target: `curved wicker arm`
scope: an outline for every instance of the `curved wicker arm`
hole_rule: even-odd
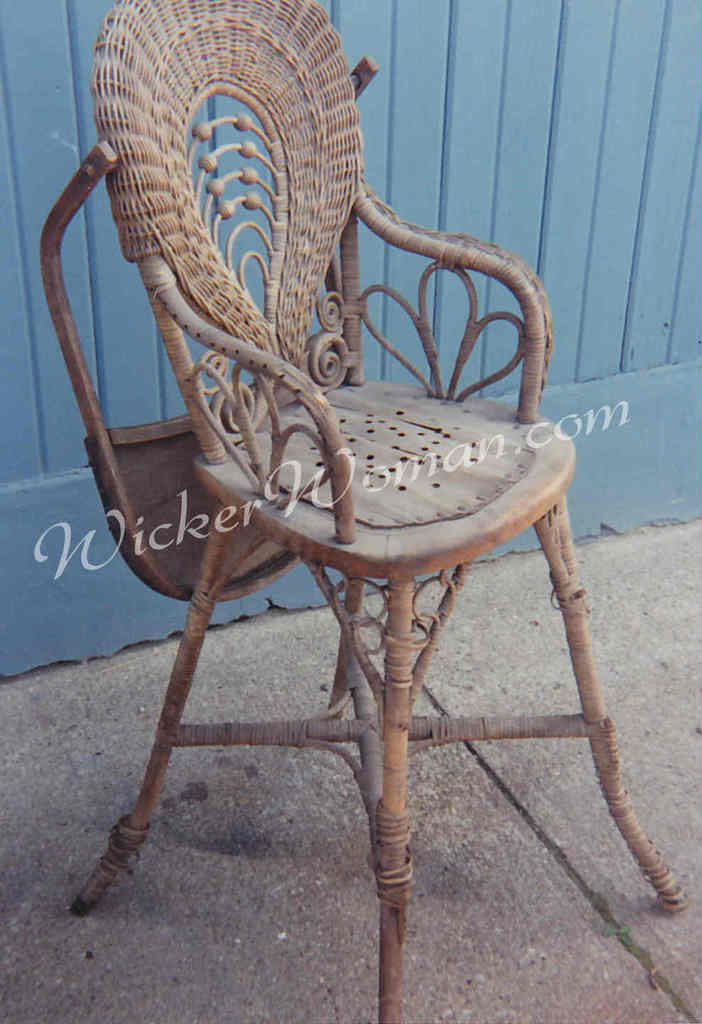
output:
[[[64,235],[68,225],[101,179],[118,165],[118,157],[108,144],[102,140],[92,148],[52,208],[43,227],[40,244],[40,257],[42,277],[47,303],[82,417],[88,434],[102,431],[107,437],[100,407],[83,353],[64,282],[61,260],[61,249]]]
[[[384,204],[365,182],[354,208],[356,214],[374,233],[393,246],[431,258],[441,267],[461,272],[473,270],[497,279],[512,292],[520,305],[524,322],[523,364],[518,413],[519,422],[528,423],[536,420],[552,348],[552,331],[550,310],[543,286],[533,270],[517,256],[495,245],[465,234],[448,234],[423,228],[400,219],[391,208]]]
[[[108,430],[84,354],[65,283],[62,266],[62,243],[68,226],[102,178],[118,167],[119,157],[103,139],[91,149],[53,206],[43,226],[40,243],[40,258],[42,278],[46,300],[86,432],[85,445],[105,510],[118,509],[123,517],[127,533],[134,538],[139,530],[138,519],[114,451],[113,438],[120,431]],[[129,554],[135,549],[128,545],[121,545],[122,538],[115,518],[108,517],[108,523],[123,557],[133,572],[149,586],[158,592],[180,600],[188,600],[192,593],[186,586],[165,574],[148,545],[137,557]],[[160,429],[165,424],[155,424]]]
[[[140,262],[139,268],[152,304],[160,304],[178,327],[207,348],[234,362],[231,385],[215,363],[206,359],[200,360],[182,380],[191,413],[203,419],[207,427],[216,433],[226,451],[239,465],[255,486],[264,493],[280,467],[286,444],[292,434],[300,430],[308,434],[318,446],[330,482],[338,543],[349,544],[355,540],[355,521],[351,491],[352,464],[335,416],[323,392],[302,372],[281,358],[236,339],[202,319],[186,302],[178,289],[175,276],[161,257],[149,256]],[[250,372],[258,384],[262,402],[269,418],[272,440],[270,463],[266,475],[245,388],[238,379],[242,370]],[[225,393],[242,444],[235,445],[231,435],[212,411],[200,382],[201,373],[207,374]],[[281,431],[278,402],[274,391],[282,387],[287,390],[309,415],[316,430],[301,424],[294,424]],[[247,453],[248,463],[241,461],[241,445]]]

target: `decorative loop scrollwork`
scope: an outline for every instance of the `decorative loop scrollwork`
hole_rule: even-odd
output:
[[[358,642],[364,642],[360,639],[362,630],[369,630],[377,632],[377,641],[375,645],[364,644],[367,654],[373,656],[381,653],[385,645],[385,632],[388,613],[388,588],[371,580],[364,580],[366,590],[372,591],[371,595],[366,594],[364,604],[366,604],[369,596],[375,596],[380,598],[380,606],[376,612],[367,607],[364,612],[350,617],[352,630]]]
[[[383,652],[388,645],[387,622],[389,608],[388,587],[369,579],[363,579],[365,591],[363,610],[354,614],[348,610],[341,598],[345,581],[333,584],[322,566],[307,563],[338,621],[345,639],[354,653],[375,697],[381,719],[383,712],[385,684],[381,672],[372,659]],[[415,583],[413,598],[412,646],[416,654],[412,671],[411,700],[413,704],[422,688],[428,666],[436,650],[439,636],[454,608],[458,596],[464,585],[469,565],[465,563]],[[429,589],[439,587],[439,601],[428,597]],[[377,638],[375,643],[367,641],[365,634],[373,631]],[[380,606],[370,610],[367,606],[369,596]],[[425,598],[430,606],[426,611],[420,610],[419,604]]]
[[[202,356],[197,365],[197,369],[201,372],[203,377],[213,382],[208,386],[203,383],[202,394],[209,397],[209,404],[212,415],[217,419],[229,434],[239,434],[239,426],[236,411],[238,404],[242,403],[247,417],[256,427],[264,413],[265,403],[261,394],[242,380],[240,368],[235,367],[230,371],[230,359],[216,352],[209,352]],[[238,402],[232,401],[231,390],[232,386],[236,391]],[[223,380],[227,384],[223,388]]]
[[[438,613],[430,610],[420,611],[420,599],[431,586],[437,585],[445,591],[451,587],[450,574],[443,571],[422,581],[416,587],[412,602],[413,615],[413,625],[423,634],[425,643],[428,641],[432,627],[441,620]]]
[[[417,309],[403,296],[390,286],[378,284],[368,287],[360,297],[363,322],[378,343],[419,381],[430,396],[462,401],[474,393],[502,379],[514,370],[525,355],[526,335],[523,319],[508,311],[494,312],[479,318],[477,292],[470,274],[461,267],[448,267],[435,260],[426,267],[419,280]],[[444,388],[440,369],[438,348],[432,329],[427,302],[427,291],[431,278],[440,270],[445,270],[458,277],[466,291],[468,299],[468,314],[448,389]],[[518,336],[515,354],[504,367],[458,392],[458,387],[463,370],[482,333],[489,324],[502,319],[514,325]],[[429,377],[425,376],[377,329],[368,312],[367,301],[370,296],[377,293],[384,294],[398,304],[409,317],[420,339],[429,367]]]
[[[362,312],[362,320],[372,335],[384,349],[388,352],[416,378],[417,378],[430,396],[436,396],[437,394],[434,388],[427,378],[381,334],[370,317],[367,306],[367,300],[373,294],[384,294],[394,300],[409,316],[417,332],[421,335],[420,319],[409,302],[397,291],[389,286],[378,284],[367,287],[360,297]]]
[[[343,299],[340,293],[336,291],[328,291],[318,299],[316,306],[317,315],[321,328],[325,331],[332,333],[339,333],[343,325],[344,309]]]
[[[233,401],[218,387],[210,400],[210,408],[214,416],[219,420],[226,431],[233,434],[240,433]],[[258,419],[257,408],[260,404],[256,394],[246,384],[242,383],[239,386],[239,396],[251,421],[254,422]]]
[[[313,381],[326,390],[336,388],[342,384],[349,366],[348,349],[346,343],[341,335],[328,331],[321,331],[309,338],[307,345],[307,361],[308,371]]]
[[[264,298],[262,311],[269,322],[273,322],[277,292],[277,271],[284,249],[286,196],[280,187],[280,170],[274,155],[278,140],[269,136],[249,113],[237,112],[192,125],[192,139],[188,151],[188,159],[192,172],[194,196],[204,227],[219,250],[228,269],[251,302],[259,305],[257,297],[261,290]],[[249,268],[253,264],[260,278],[260,288],[256,289],[257,279],[250,280]],[[245,137],[239,141],[227,130],[232,128]]]
[[[511,373],[524,357],[526,342],[525,326],[522,320],[515,314],[505,311],[500,311],[489,314],[469,325],[466,334],[470,330],[470,350],[463,360],[460,350],[456,363],[449,390],[448,397],[462,402],[472,394],[502,379]],[[517,347],[511,360],[501,368],[493,373],[456,393],[462,370],[466,360],[483,331],[489,324],[501,320],[514,324],[518,336]]]
[[[209,375],[206,367],[212,368],[219,377],[226,377],[229,372],[229,359],[224,355],[211,351],[202,356],[200,364],[205,373]],[[206,395],[213,395],[220,391],[219,383],[215,382],[210,386],[203,386],[202,393]]]

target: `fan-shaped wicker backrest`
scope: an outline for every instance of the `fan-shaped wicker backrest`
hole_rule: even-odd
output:
[[[92,84],[98,132],[120,156],[120,168],[107,180],[124,257],[137,261],[148,255],[161,254],[175,274],[182,292],[201,314],[227,332],[301,364],[313,303],[358,189],[361,170],[361,146],[358,115],[346,60],[324,10],[313,0],[121,0],[105,18],[96,45]],[[251,189],[235,202],[224,197],[222,185],[210,179],[202,203],[193,184],[192,159],[197,160],[196,143],[207,140],[211,127],[191,128],[191,121],[208,97],[220,93],[241,102],[249,111],[222,119],[231,135],[230,145],[247,164],[234,178]],[[242,275],[232,268],[217,243],[222,224],[242,207],[257,213],[267,230],[264,252],[254,258],[265,281],[265,309],[260,313]],[[200,182],[217,161],[212,151],[199,158]]]

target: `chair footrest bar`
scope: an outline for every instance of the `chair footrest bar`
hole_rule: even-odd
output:
[[[299,719],[265,722],[230,722],[218,724],[183,724],[177,731],[174,747],[209,746],[263,746],[267,745],[300,747],[319,741],[337,743],[358,742],[365,730],[376,727],[367,721]],[[580,714],[568,715],[459,718],[416,716],[412,718],[409,731],[409,740],[434,745],[466,741],[531,738],[588,738],[592,729]]]

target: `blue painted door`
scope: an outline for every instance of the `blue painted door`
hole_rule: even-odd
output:
[[[505,0],[484,4],[455,0],[332,0],[326,6],[342,37],[351,66],[366,52],[376,56],[382,71],[361,99],[368,181],[405,217],[431,227],[470,232],[512,248],[536,267],[547,285],[556,324],[556,348],[544,402],[545,414],[559,417],[628,401],[634,429],[610,429],[607,438],[578,437],[580,464],[574,515],[577,533],[596,532],[602,520],[623,528],[656,518],[685,518],[699,510],[700,81],[698,46],[701,12],[697,0]],[[45,537],[46,562],[37,561],[36,541],[53,523],[70,523],[73,545],[94,528],[94,563],[110,546],[83,453],[81,426],[44,302],[37,259],[39,233],[48,209],[95,139],[88,85],[93,40],[106,6],[102,0],[0,0],[0,204],[5,242],[0,253],[2,375],[0,379],[0,536],[4,595],[11,595],[0,635],[0,672],[11,673],[48,661],[108,652],[128,642],[160,635],[182,624],[182,607],[150,594],[114,559],[103,571],[90,573],[75,556],[59,580],[54,578],[63,527]],[[67,280],[86,355],[111,426],[174,416],[182,408],[149,317],[138,273],[120,257],[104,190],[100,189],[70,228],[65,247]],[[363,237],[364,282],[388,281],[414,301],[421,262]],[[443,363],[450,362],[465,314],[465,294],[451,279],[439,281],[432,298]],[[476,357],[483,375],[505,362],[514,344],[510,327],[491,327]],[[419,353],[405,315],[393,303],[377,303],[377,319],[410,357]],[[279,583],[274,599],[292,606],[318,600],[303,574]],[[396,374],[370,341],[366,358],[368,376]],[[489,309],[509,303],[498,287],[479,284],[480,299]],[[258,595],[221,612],[230,616],[266,607]],[[501,394],[516,385],[507,380],[491,390]]]

